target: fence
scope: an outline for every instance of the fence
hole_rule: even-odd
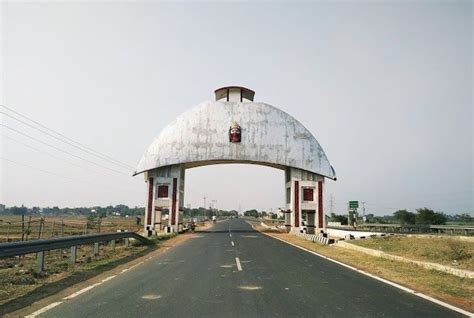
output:
[[[77,235],[81,235],[93,233],[108,232],[119,230],[123,230],[136,231],[140,229],[141,225],[137,225],[133,218],[128,219],[120,218],[115,219],[109,218],[106,220],[100,218],[94,221],[89,221],[84,218],[80,219],[69,218],[21,216],[16,217],[8,216],[4,220],[0,220],[0,242],[23,241]]]

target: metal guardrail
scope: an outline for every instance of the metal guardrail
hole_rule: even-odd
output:
[[[111,233],[106,233],[83,235],[57,238],[37,240],[27,241],[21,241],[6,243],[0,243],[0,258],[7,257],[17,256],[51,250],[57,249],[68,248],[74,246],[85,245],[100,242],[104,242],[128,238],[133,238],[141,241],[144,243],[150,243],[150,241],[144,237],[134,232],[113,232]]]
[[[0,258],[19,256],[33,253],[37,253],[38,272],[42,272],[44,269],[44,252],[57,249],[71,248],[71,263],[75,263],[77,254],[77,246],[90,244],[94,244],[94,254],[99,254],[99,243],[111,241],[115,247],[115,240],[125,239],[127,247],[129,244],[128,238],[133,238],[150,245],[151,241],[144,237],[134,232],[113,232],[111,233],[105,233],[84,235],[47,239],[28,241],[21,241],[6,243],[0,243]]]

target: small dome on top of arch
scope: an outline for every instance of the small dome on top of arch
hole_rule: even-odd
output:
[[[241,86],[225,86],[227,87],[222,87],[215,90],[215,101],[239,102],[243,102],[245,100],[250,101],[254,101],[255,91]]]

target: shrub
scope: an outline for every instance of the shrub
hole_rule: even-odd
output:
[[[447,243],[448,246],[450,251],[450,256],[452,259],[457,261],[470,258],[471,256],[467,251],[467,249],[465,245],[460,242],[456,240],[449,240]]]

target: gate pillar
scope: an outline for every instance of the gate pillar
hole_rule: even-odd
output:
[[[146,214],[145,230],[154,233],[160,231],[166,227],[170,228],[172,232],[180,232],[183,228],[184,185],[185,179],[185,170],[183,165],[179,164],[157,168],[147,172],[146,177],[148,184],[148,196]],[[168,214],[168,222],[163,222],[164,214]]]
[[[324,182],[324,177],[304,170],[288,167],[285,172],[286,202],[286,209],[291,211],[289,219],[289,223],[285,222],[285,224],[290,231],[295,232],[300,232],[305,227],[307,233],[319,233],[324,232],[325,228],[324,216],[322,208],[322,185]],[[285,221],[288,219],[287,214],[285,214]]]

